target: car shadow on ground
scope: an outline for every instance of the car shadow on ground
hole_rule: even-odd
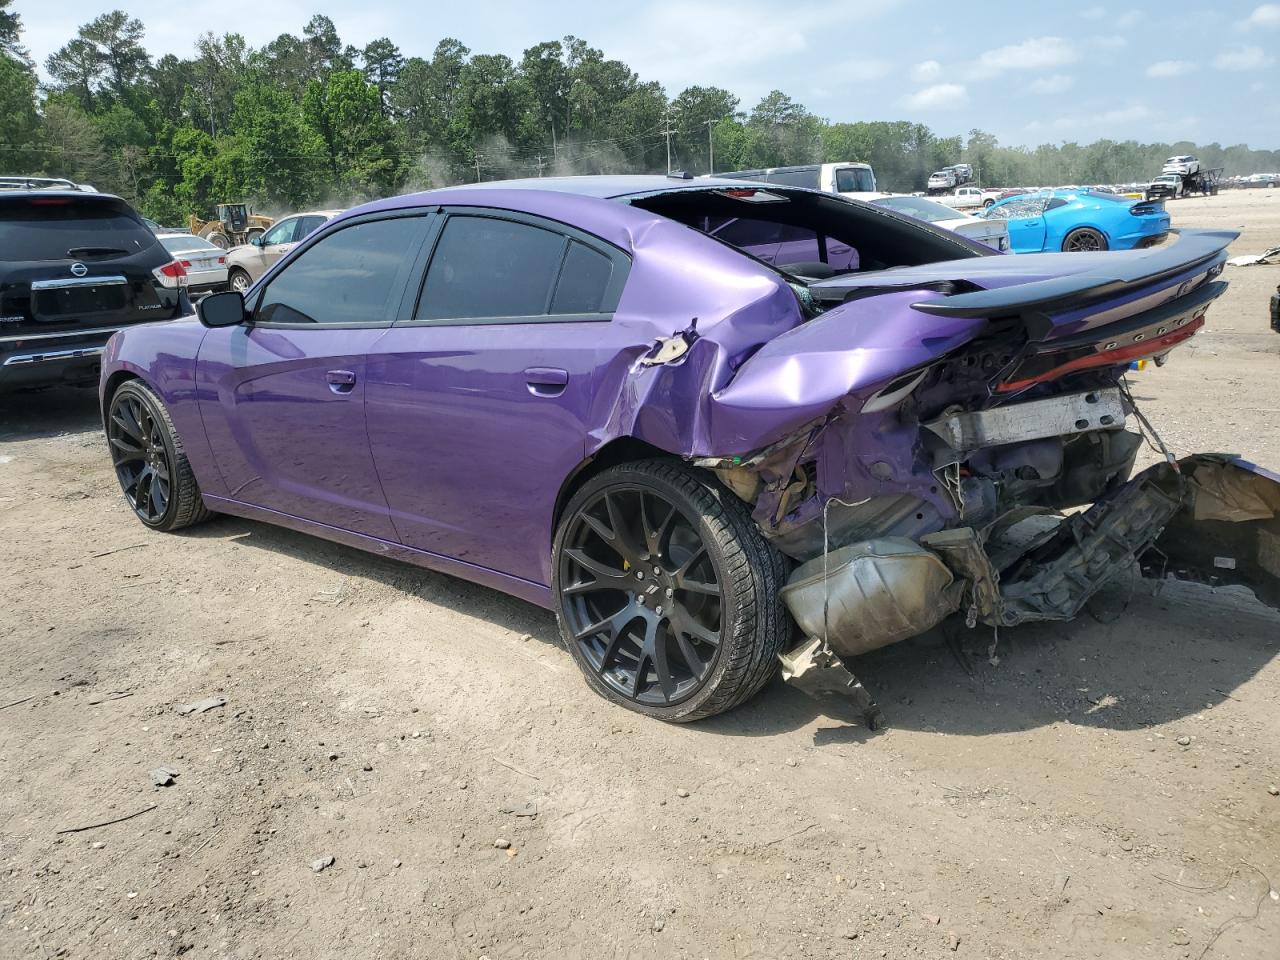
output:
[[[101,430],[97,392],[90,387],[50,387],[44,388],[0,393],[0,444],[80,432]]]
[[[1217,589],[1172,581],[1160,584],[1135,577],[1101,592],[1076,621],[1003,629],[993,651],[993,630],[950,621],[928,634],[857,658],[852,669],[879,703],[890,728],[973,736],[1028,730],[1061,722],[1120,730],[1140,729],[1178,719],[1230,698],[1280,651],[1280,616],[1241,588]],[[478,585],[281,528],[234,518],[224,518],[185,533],[186,537],[234,539],[238,544],[287,554],[344,575],[367,578],[512,632],[513,644],[525,635],[555,648],[570,666],[552,614],[535,606]],[[775,681],[749,703],[689,728],[707,736],[765,737],[812,727],[814,745],[857,743],[877,735],[865,726],[861,710],[834,671],[814,671],[794,682]],[[583,684],[581,696],[594,696]]]

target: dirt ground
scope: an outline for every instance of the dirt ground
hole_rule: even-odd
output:
[[[936,633],[865,657],[860,674],[881,699],[891,726],[875,734],[823,679],[775,685],[735,713],[684,728],[646,720],[591,696],[559,642],[552,615],[498,593],[268,526],[225,518],[178,536],[146,533],[119,497],[88,392],[50,391],[0,399],[0,597],[0,957],[622,958],[665,957],[1280,958],[1280,799],[1267,789],[1280,783],[1280,617],[1242,591],[1175,584],[1112,588],[1079,622],[1002,631],[997,663],[987,660],[988,629],[966,635],[971,677]],[[1135,393],[1174,451],[1231,450],[1280,466],[1280,337],[1268,330],[1267,309],[1280,267],[1227,268],[1232,289],[1210,313],[1210,326],[1165,367],[1136,374]],[[1175,225],[1241,229],[1234,254],[1280,245],[1280,189],[1173,202]],[[182,716],[175,707],[212,696],[226,706]],[[176,770],[173,786],[153,787],[151,769]],[[111,826],[61,832],[136,814]]]

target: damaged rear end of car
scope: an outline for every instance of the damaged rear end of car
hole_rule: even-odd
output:
[[[1103,585],[1139,562],[1147,571],[1215,583],[1242,583],[1271,605],[1280,603],[1280,478],[1240,458],[1210,453],[1174,459],[1142,414],[1124,378],[1132,360],[1163,357],[1201,330],[1208,309],[1227,287],[1219,278],[1232,233],[1184,232],[1173,245],[1145,251],[1096,255],[1046,255],[1013,267],[1010,258],[981,258],[854,274],[808,284],[815,316],[762,346],[711,399],[712,434],[725,438],[724,454],[695,459],[749,505],[762,534],[795,565],[781,594],[806,640],[783,660],[794,671],[820,654],[844,659],[923,633],[958,611],[970,627],[1072,619]],[[779,439],[759,449],[735,449],[765,423],[775,426]],[[1144,442],[1160,453],[1161,462],[1133,476],[1135,461]]]

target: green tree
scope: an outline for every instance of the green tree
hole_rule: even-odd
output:
[[[0,166],[17,172],[41,167],[39,148],[39,120],[36,110],[36,78],[28,63],[0,52]]]
[[[325,142],[307,123],[298,102],[284,90],[263,81],[246,83],[237,93],[231,123],[235,133],[222,142],[220,153],[226,153],[226,162],[219,166],[215,185],[228,199],[239,198],[255,201],[276,209],[293,209],[316,202],[326,194]]]
[[[397,46],[388,38],[384,37],[372,41],[364,47],[361,53],[364,75],[367,81],[378,90],[380,109],[384,116],[388,113],[390,89],[395,83],[406,61]]]
[[[341,193],[366,197],[388,192],[394,185],[399,166],[390,129],[382,113],[380,96],[377,88],[367,82],[359,70],[331,72],[326,83],[312,82],[303,100],[303,115],[323,142],[333,182]]]
[[[21,29],[21,18],[19,14],[7,11],[14,0],[0,0],[0,53],[8,54],[12,58],[24,63],[28,63],[28,55],[26,49],[20,43]]]

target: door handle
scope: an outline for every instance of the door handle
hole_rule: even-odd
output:
[[[534,396],[549,397],[554,397],[563,393],[568,382],[569,376],[568,371],[559,368],[541,367],[532,367],[525,370],[526,381],[529,390]]]
[[[331,370],[326,372],[326,380],[331,391],[336,394],[343,395],[351,393],[356,383],[357,378],[355,372],[348,370]]]

